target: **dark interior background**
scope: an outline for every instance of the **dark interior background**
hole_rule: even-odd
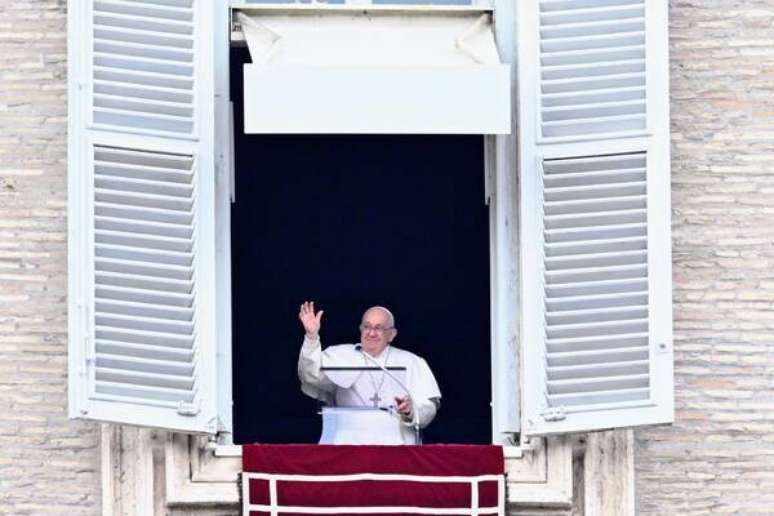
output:
[[[316,402],[301,394],[295,368],[303,332],[296,315],[301,301],[312,300],[325,311],[321,334],[324,345],[358,341],[360,316],[369,305],[385,305],[395,313],[399,334],[393,344],[424,356],[436,375],[444,399],[438,416],[425,433],[425,442],[487,443],[491,441],[490,378],[488,215],[483,192],[483,145],[482,136],[322,136],[244,135],[242,128],[242,65],[249,59],[246,49],[233,49],[232,54],[232,98],[235,112],[236,202],[232,207],[232,248],[234,424],[235,442],[316,442],[321,431]]]

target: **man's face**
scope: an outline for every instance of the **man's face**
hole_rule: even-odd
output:
[[[366,351],[374,355],[379,354],[394,338],[397,332],[390,324],[389,317],[384,311],[377,309],[371,309],[366,312],[363,317],[361,323],[361,343]]]

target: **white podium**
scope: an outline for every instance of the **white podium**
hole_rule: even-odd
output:
[[[380,409],[361,407],[323,407],[322,412],[322,433],[319,444],[391,445],[415,444],[414,429],[402,425],[397,414]]]

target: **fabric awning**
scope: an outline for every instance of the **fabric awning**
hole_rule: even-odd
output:
[[[320,13],[302,16],[285,13],[237,14],[253,61],[244,68],[245,131],[249,133],[360,134],[506,134],[510,132],[510,67],[500,62],[495,43],[490,14],[466,12],[439,14],[361,12],[357,13]]]

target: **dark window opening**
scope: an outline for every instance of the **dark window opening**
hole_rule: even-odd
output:
[[[310,298],[325,312],[321,334],[323,346],[358,341],[360,316],[370,305],[385,305],[395,312],[399,334],[394,344],[423,356],[434,371],[443,395],[441,411],[425,433],[425,442],[487,443],[491,441],[491,407],[488,208],[484,205],[483,178],[484,157],[482,136],[373,136],[353,135],[319,136],[247,135],[243,134],[241,65],[248,59],[246,49],[233,49],[232,54],[232,96],[235,114],[236,204],[232,205],[232,287],[234,442],[316,442],[320,434],[319,404],[301,393],[295,369],[303,333],[297,317],[299,303]]]

